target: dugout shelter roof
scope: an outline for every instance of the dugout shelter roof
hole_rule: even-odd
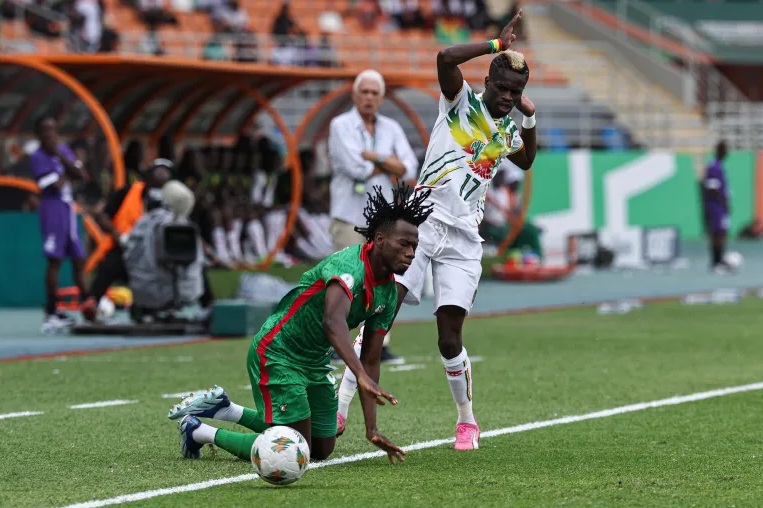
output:
[[[34,119],[44,112],[58,117],[61,133],[81,137],[101,132],[105,138],[113,163],[115,189],[127,183],[121,144],[130,136],[143,135],[156,144],[164,133],[171,133],[176,140],[187,134],[205,135],[212,140],[226,122],[243,129],[260,111],[266,111],[282,133],[288,149],[287,163],[292,173],[292,201],[286,228],[277,247],[263,263],[266,267],[292,230],[301,198],[302,182],[298,151],[300,140],[310,142],[326,128],[331,118],[350,102],[352,81],[362,68],[316,68],[278,67],[260,63],[216,62],[187,58],[100,54],[22,55],[0,54],[0,135],[32,131]],[[429,135],[428,129],[418,114],[394,89],[402,87],[416,88],[437,100],[436,73],[432,71],[385,71],[386,97],[398,106],[412,122],[426,146]],[[292,132],[280,114],[270,103],[278,96],[309,81],[339,81],[344,83],[319,98]],[[22,182],[18,178],[5,177],[1,183],[33,191],[36,187],[33,181]]]

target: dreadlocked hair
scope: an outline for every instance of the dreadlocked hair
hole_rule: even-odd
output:
[[[512,71],[529,77],[529,68],[526,59],[522,53],[510,49],[500,52],[492,61],[490,67],[490,74],[500,71]]]
[[[364,236],[367,241],[372,241],[377,232],[388,232],[399,219],[418,227],[427,219],[432,212],[433,205],[424,205],[424,201],[428,198],[431,192],[429,189],[419,192],[408,198],[411,188],[403,183],[393,190],[393,197],[391,202],[387,201],[382,192],[381,186],[373,186],[373,194],[368,192],[368,200],[363,213],[366,220],[366,227],[356,227],[355,231]]]

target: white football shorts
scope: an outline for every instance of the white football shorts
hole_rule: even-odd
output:
[[[419,227],[419,243],[413,262],[404,275],[396,275],[394,279],[409,290],[403,302],[412,305],[420,305],[426,271],[430,263],[432,264],[434,295],[434,307],[435,311],[442,306],[458,306],[469,312],[473,304],[482,271],[482,243],[476,241],[465,232],[430,217]]]

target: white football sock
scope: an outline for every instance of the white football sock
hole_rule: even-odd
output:
[[[385,336],[383,340],[383,345],[384,347],[388,346],[391,339],[391,332],[387,332],[387,334],[385,334]]]
[[[357,380],[355,374],[347,367],[345,367],[338,394],[339,404],[339,413],[346,419],[348,415],[349,407],[351,402],[354,397],[357,390]],[[358,335],[353,344],[355,353],[359,358],[361,350],[364,326],[361,326]]]
[[[448,359],[441,357],[452,394],[458,410],[458,423],[469,423],[476,424],[472,409],[472,379],[471,364],[465,348],[462,348],[461,353],[456,357],[452,359]]]
[[[231,403],[228,407],[222,408],[216,412],[213,418],[217,420],[228,421],[228,422],[237,423],[241,420],[244,412],[243,406],[238,405],[231,402]]]
[[[195,442],[203,444],[213,444],[214,442],[215,435],[218,429],[207,424],[203,423],[197,429],[192,432],[192,437]]]

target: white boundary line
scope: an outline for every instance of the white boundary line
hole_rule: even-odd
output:
[[[26,411],[22,412],[19,412],[3,414],[0,414],[0,420],[10,418],[22,417],[40,415],[45,413],[38,411]]]
[[[139,402],[136,400],[110,400],[108,401],[102,401],[90,403],[86,403],[74,405],[70,405],[68,409],[85,409],[107,407],[123,405],[132,404]]]
[[[623,406],[589,413],[564,417],[556,419],[529,423],[488,431],[481,434],[481,438],[489,438],[507,434],[519,433],[542,428],[602,418],[654,408],[676,405],[750,391],[763,390],[763,382],[713,390]],[[247,481],[256,479],[257,475],[253,473],[180,486],[135,493],[104,499],[69,505],[63,508],[94,508],[130,502],[139,501],[161,496],[200,490],[222,485]],[[322,462],[309,464],[311,469],[355,462],[384,456],[384,452],[376,451],[335,458]],[[455,438],[447,438],[422,442],[405,447],[406,451],[422,450],[452,443]]]

